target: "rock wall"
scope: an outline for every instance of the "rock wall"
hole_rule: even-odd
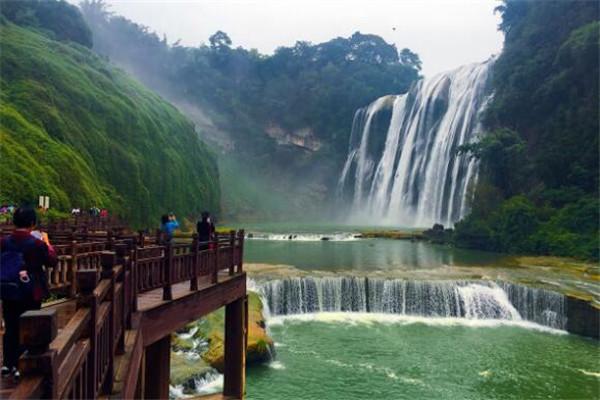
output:
[[[571,333],[600,340],[600,309],[590,303],[590,302],[570,296],[566,296],[566,303],[567,321],[566,330]]]

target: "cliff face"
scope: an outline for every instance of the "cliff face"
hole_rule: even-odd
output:
[[[35,30],[17,26],[3,18],[0,24],[0,46],[2,53],[0,128],[2,143],[0,150],[0,164],[3,174],[0,196],[2,202],[33,202],[41,194],[50,195],[51,207],[67,211],[72,207],[107,207],[111,213],[122,215],[135,225],[154,224],[160,214],[171,210],[183,215],[196,214],[202,209],[218,210],[220,200],[218,172],[215,159],[198,137],[191,122],[168,103],[86,48],[73,42],[60,42]]]

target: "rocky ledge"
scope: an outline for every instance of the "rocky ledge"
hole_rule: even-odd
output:
[[[222,373],[224,366],[224,310],[220,309],[204,318],[189,325],[184,329],[173,336],[172,341],[171,366],[171,385],[182,388],[183,394],[193,394],[196,390],[196,383],[202,379],[206,379],[218,372]],[[263,305],[259,295],[253,292],[248,292],[249,303],[248,308],[249,315],[248,328],[247,366],[269,361],[273,353],[273,341],[269,336],[266,330],[265,319],[263,313]]]

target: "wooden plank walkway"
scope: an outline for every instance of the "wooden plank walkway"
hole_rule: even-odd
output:
[[[138,311],[144,312],[175,300],[181,299],[193,293],[190,289],[190,282],[180,282],[180,283],[172,285],[172,293],[173,299],[168,301],[163,300],[163,292],[162,288],[155,289],[138,295]],[[212,283],[209,276],[199,278],[198,283],[198,291],[202,291],[214,286],[224,283],[234,278],[236,276],[231,276],[226,272],[221,271],[218,275],[218,283],[216,284]]]
[[[245,382],[245,352],[247,329],[246,275],[242,268],[244,233],[240,231],[221,237],[207,245],[195,240],[191,243],[154,244],[140,233],[138,243],[129,236],[122,240],[108,232],[103,243],[101,234],[94,235],[93,243],[72,242],[60,246],[61,265],[47,271],[52,290],[62,291],[67,299],[46,305],[39,311],[29,311],[21,317],[21,337],[27,352],[20,358],[21,380],[17,384],[12,378],[0,380],[0,398],[168,398],[170,366],[170,339],[173,332],[217,309],[225,307],[225,328],[228,333],[225,345],[226,364],[224,394],[212,396],[205,400],[243,398]],[[0,336],[0,356],[2,348]]]

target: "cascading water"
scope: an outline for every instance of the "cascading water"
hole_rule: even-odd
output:
[[[434,317],[457,317],[471,319],[496,319],[517,321],[522,319],[557,329],[564,329],[566,325],[565,302],[563,295],[550,291],[503,282],[479,281],[412,281],[393,279],[347,277],[329,277],[317,278],[308,277],[304,278],[289,278],[262,282],[256,286],[262,294],[272,316],[326,312],[364,312],[397,314]]]
[[[474,141],[480,132],[479,117],[488,97],[487,89],[493,58],[483,63],[469,65],[418,82],[406,95],[381,97],[367,107],[357,111],[353,123],[348,155],[338,183],[338,194],[342,202],[350,203],[353,222],[364,222],[425,227],[438,222],[449,226],[464,216],[468,209],[469,187],[477,178],[477,161],[464,154],[457,154],[458,146]],[[390,118],[386,130],[380,127],[385,124],[380,120]],[[391,110],[391,117],[383,116]]]

